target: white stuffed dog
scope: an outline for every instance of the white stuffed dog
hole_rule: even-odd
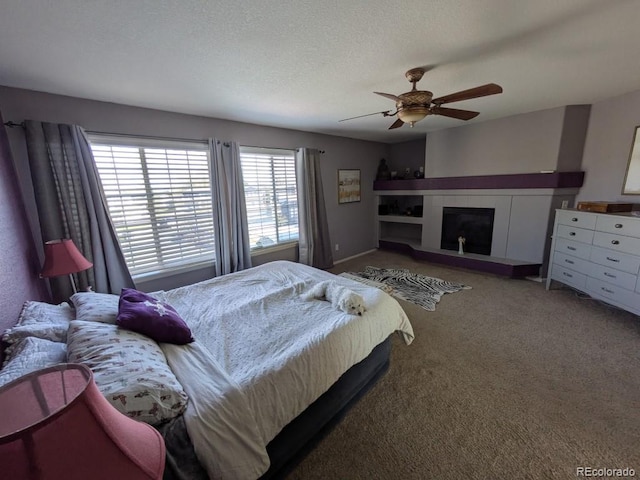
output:
[[[352,315],[362,315],[365,310],[364,300],[363,297],[349,289],[332,281],[322,281],[311,288],[305,296],[305,300],[318,299],[325,299],[330,302],[336,308]]]

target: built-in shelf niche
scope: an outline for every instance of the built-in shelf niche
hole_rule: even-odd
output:
[[[384,216],[380,216],[380,224],[379,239],[383,240],[407,243],[418,247],[421,243],[422,237],[422,222],[408,223],[398,222],[393,219],[386,221]]]
[[[380,196],[378,214],[382,216],[384,215],[417,217],[421,218],[423,215],[423,195],[385,195]]]

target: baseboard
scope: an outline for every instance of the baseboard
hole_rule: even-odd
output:
[[[335,261],[334,260],[334,265],[336,265],[365,255],[374,252],[378,250],[376,249],[372,249],[367,251],[351,256]]]

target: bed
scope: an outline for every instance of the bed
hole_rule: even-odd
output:
[[[66,339],[68,359],[88,364],[92,368],[96,382],[108,399],[124,413],[156,425],[164,434],[168,449],[167,478],[230,478],[245,479],[270,478],[280,473],[329,425],[381,376],[388,366],[391,335],[397,331],[406,344],[412,343],[413,330],[400,305],[383,291],[297,263],[278,261],[169,291],[154,292],[155,298],[175,309],[191,329],[195,342],[184,345],[154,342],[113,325],[118,296],[87,293],[74,295],[72,318]],[[304,299],[304,295],[313,285],[329,279],[363,296],[367,310],[362,316],[350,315],[337,310],[327,301]],[[161,387],[171,389],[154,393],[158,378],[148,379],[141,372],[154,375],[162,369]],[[114,391],[123,384],[140,389],[137,394]],[[123,345],[128,346],[129,361],[121,357]],[[125,370],[132,370],[130,382],[122,380]],[[147,410],[135,402],[151,402],[152,408]],[[144,362],[158,362],[151,367]]]

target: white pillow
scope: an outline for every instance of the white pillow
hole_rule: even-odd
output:
[[[74,294],[71,298],[76,310],[76,320],[99,322],[110,324],[115,324],[118,310],[119,295],[90,292],[79,292]]]
[[[17,325],[22,326],[45,323],[59,325],[68,328],[69,322],[75,318],[75,310],[66,302],[57,305],[36,301],[26,301],[23,306]]]
[[[96,385],[111,404],[125,415],[152,424],[157,424],[175,417],[183,412],[188,402],[188,397],[167,363],[164,354],[157,343],[144,335],[104,323],[76,320],[71,322],[68,335],[68,362],[73,363],[82,363],[88,366],[93,372]]]
[[[4,369],[0,370],[0,386],[34,371],[60,363],[66,362],[67,345],[65,343],[55,342],[35,337],[27,337],[14,344],[5,363]]]
[[[91,321],[112,324],[116,324],[116,318],[118,313],[119,299],[120,295],[91,292],[77,292],[70,298],[75,307],[75,319],[85,321]],[[164,291],[162,290],[149,294],[160,300],[164,297]]]
[[[13,344],[28,337],[35,337],[48,340],[55,342],[66,342],[66,338],[69,322],[74,319],[75,313],[72,307],[66,303],[56,305],[35,301],[28,301],[24,303],[17,325],[5,331],[2,337],[3,341],[10,345],[5,352],[7,355]]]

